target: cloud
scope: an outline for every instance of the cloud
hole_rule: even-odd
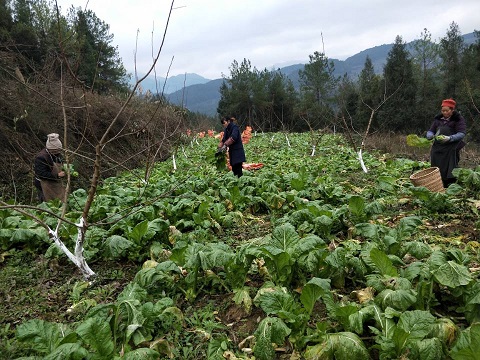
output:
[[[402,2],[391,0],[366,0],[362,1],[338,0],[334,2],[323,0],[303,0],[299,1],[283,0],[176,0],[157,68],[158,75],[164,76],[170,68],[170,76],[185,73],[196,73],[211,79],[220,78],[222,73],[228,75],[233,60],[240,62],[245,58],[251,61],[251,65],[261,70],[281,63],[308,62],[309,56],[316,51],[324,51],[329,58],[344,59],[370,47],[394,42],[397,35],[401,35],[405,42],[419,38],[425,27],[431,33],[433,41],[444,37],[451,23],[456,21],[462,33],[469,33],[478,30],[478,16],[480,5],[479,0],[463,0],[454,2],[442,0],[427,0]],[[109,25],[121,57],[128,71],[133,71],[135,63],[140,74],[147,71],[152,62],[152,52],[156,55],[163,38],[171,2],[150,0],[117,0],[114,6],[103,0],[90,0],[87,5],[102,20]],[[76,7],[85,5],[85,0],[59,0],[59,4],[66,9],[72,2]]]

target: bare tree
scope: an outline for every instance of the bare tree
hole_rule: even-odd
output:
[[[363,160],[363,152],[367,138],[370,132],[371,125],[375,115],[380,108],[400,89],[401,85],[393,92],[387,96],[385,92],[382,100],[375,107],[371,106],[362,100],[362,104],[366,106],[371,112],[367,126],[361,140],[360,146],[357,146],[352,133],[356,131],[353,125],[353,122],[350,116],[350,125],[348,124],[344,115],[342,117],[342,121],[345,129],[347,133],[347,138],[354,150],[357,154],[362,169],[366,174],[368,171]]]
[[[86,234],[89,228],[97,224],[89,222],[89,214],[92,207],[102,174],[102,166],[106,160],[119,168],[126,169],[125,164],[117,161],[106,154],[109,144],[124,137],[142,134],[150,130],[152,134],[163,134],[158,138],[148,135],[145,146],[132,155],[132,159],[146,153],[154,154],[147,158],[149,162],[154,162],[160,150],[171,143],[180,129],[181,124],[177,123],[173,128],[169,125],[155,122],[156,115],[163,105],[159,103],[155,105],[150,119],[137,126],[128,126],[120,124],[120,118],[132,101],[141,83],[153,71],[162,51],[174,3],[172,0],[161,43],[156,54],[153,58],[151,67],[145,75],[136,81],[132,89],[104,130],[98,137],[86,136],[89,113],[88,114],[90,93],[76,76],[67,59],[63,56],[62,78],[60,80],[60,102],[49,99],[47,100],[61,107],[63,119],[63,143],[66,150],[66,163],[69,164],[71,157],[79,155],[78,150],[70,150],[68,128],[69,130],[67,110],[78,108],[85,110],[86,121],[85,128],[81,131],[83,139],[95,148],[93,163],[93,168],[88,189],[88,195],[78,222],[74,223],[66,219],[67,207],[67,198],[71,181],[71,174],[67,165],[66,195],[62,206],[60,215],[41,207],[20,205],[10,205],[0,200],[0,209],[9,209],[14,210],[34,220],[44,228],[52,242],[76,265],[86,279],[90,278],[96,274],[88,265],[83,254]],[[70,251],[60,237],[59,230],[63,223],[78,228],[74,250]],[[64,75],[73,78],[81,92],[80,100],[84,103],[80,106],[71,106],[66,103],[66,92],[75,92],[75,87],[66,87]],[[56,219],[56,227],[50,226],[36,214],[43,212]],[[138,210],[142,205],[140,200],[137,205],[124,210],[124,217]],[[19,79],[22,84],[30,90],[40,93],[35,87]],[[144,184],[148,186],[149,173],[145,173]],[[59,9],[57,5],[57,18],[60,23]],[[60,37],[60,49],[63,41]]]

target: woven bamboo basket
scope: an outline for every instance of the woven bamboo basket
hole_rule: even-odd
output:
[[[422,186],[428,189],[433,192],[445,192],[442,181],[439,169],[438,167],[432,167],[420,171],[411,175],[410,179],[414,186],[418,187]]]

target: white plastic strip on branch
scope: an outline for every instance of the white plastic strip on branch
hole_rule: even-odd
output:
[[[85,225],[85,221],[83,217],[81,217],[79,222],[80,223],[76,224],[77,228],[77,237],[75,249],[75,257],[77,260],[79,265],[78,265],[80,269],[84,275],[84,277],[88,278],[95,274],[90,268],[86,262],[85,258],[83,254],[84,250],[83,244],[84,244],[85,231],[83,229]]]
[[[183,146],[182,145],[182,149],[183,155],[186,157],[184,158],[188,158],[188,157],[185,150]]]
[[[365,173],[369,172],[368,171],[364,163],[362,155],[362,149],[360,149],[358,153],[358,158],[360,162],[362,168]]]
[[[290,142],[286,133],[285,136],[287,143],[288,147],[291,147]]]
[[[176,162],[175,158],[175,154],[172,154],[173,168],[174,171],[177,170]]]
[[[314,144],[312,147],[312,151],[311,156],[313,157],[315,154],[316,147]]]
[[[83,255],[83,248],[84,238],[83,240],[84,233],[82,230],[84,226],[85,221],[81,217],[79,224],[76,224],[78,232],[77,237],[75,249],[75,255],[70,251],[61,240],[56,230],[49,229],[50,238],[54,241],[55,245],[80,269],[83,274],[85,278],[89,278],[95,274],[87,264]]]

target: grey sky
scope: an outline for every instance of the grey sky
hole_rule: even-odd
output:
[[[175,0],[173,10],[159,62],[156,67],[157,75],[165,77],[173,57],[169,76],[193,72],[212,80],[230,74],[229,68],[234,60],[241,62],[245,58],[251,61],[251,66],[261,70],[297,63],[307,63],[311,54],[324,51],[327,57],[343,60],[367,48],[394,42],[398,34],[407,42],[419,38],[425,27],[432,35],[432,40],[436,41],[445,36],[451,22],[458,23],[462,35],[480,29],[480,0],[445,1],[441,0],[403,0],[335,0]],[[72,5],[93,10],[99,18],[109,25],[123,62],[129,73],[135,70],[135,49],[137,43],[136,64],[139,74],[146,72],[152,63],[152,53],[157,53],[165,30],[167,15],[172,2],[168,0],[57,0],[63,14]]]

